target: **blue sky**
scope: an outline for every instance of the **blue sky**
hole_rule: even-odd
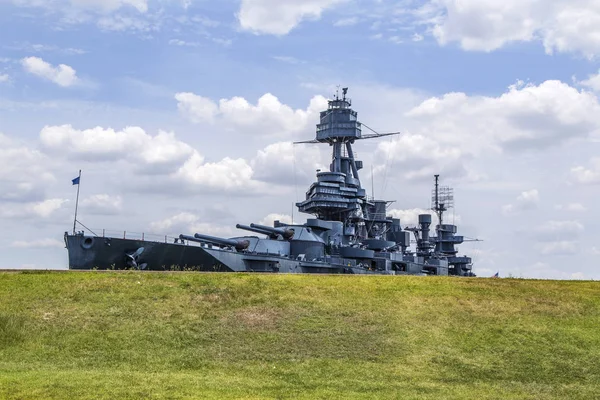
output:
[[[290,141],[313,136],[318,113],[338,85],[348,86],[361,120],[377,130],[406,132],[398,139],[360,144],[356,149],[369,171],[373,165],[376,193],[395,201],[394,212],[408,223],[427,206],[433,172],[456,188],[456,213],[463,235],[481,237],[486,241],[462,246],[462,251],[474,254],[476,273],[569,279],[600,277],[595,265],[600,249],[595,236],[600,215],[593,208],[600,181],[598,142],[600,131],[600,27],[600,6],[593,0],[510,1],[484,0],[249,0],[235,1],[181,0],[0,0],[0,162],[9,166],[0,176],[3,233],[0,238],[3,255],[0,267],[65,268],[67,251],[59,245],[73,212],[74,193],[69,181],[83,168],[81,220],[97,228],[177,234],[198,231],[224,235],[235,234],[234,225],[291,216],[292,203],[301,199],[315,169],[327,164],[328,148],[292,147]]]

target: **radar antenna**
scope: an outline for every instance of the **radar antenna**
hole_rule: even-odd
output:
[[[443,225],[443,213],[449,209],[454,207],[454,197],[453,188],[446,186],[439,186],[439,175],[434,175],[435,180],[435,184],[434,188],[432,192],[432,205],[431,209],[435,212],[438,217],[439,225]]]

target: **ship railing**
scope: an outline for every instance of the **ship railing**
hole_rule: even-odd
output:
[[[89,230],[95,232],[97,236],[104,237],[110,237],[134,240],[138,240],[154,242],[167,243],[174,243],[180,239],[174,236],[164,235],[153,233],[120,230],[108,229],[91,229]]]

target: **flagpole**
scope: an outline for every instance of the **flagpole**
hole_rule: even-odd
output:
[[[80,188],[80,184],[81,170],[79,170],[78,182],[77,187],[77,192],[76,203],[74,220],[73,229],[73,235],[75,235],[77,218],[78,204],[79,194]]]

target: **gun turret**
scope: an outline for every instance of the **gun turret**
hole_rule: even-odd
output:
[[[285,239],[288,240],[293,238],[294,234],[294,230],[292,229],[280,227],[279,228],[275,228],[257,224],[251,223],[250,226],[251,228],[258,229],[264,231],[270,232],[271,234],[280,235]]]
[[[245,225],[241,224],[237,224],[235,228],[262,234],[270,236],[271,236],[275,235],[271,232],[263,229],[252,227]]]
[[[205,235],[200,234],[196,233],[193,237],[191,236],[180,234],[180,239],[202,243],[213,244],[219,246],[227,246],[234,247],[236,250],[241,251],[247,249],[251,243],[247,240],[228,239]]]

